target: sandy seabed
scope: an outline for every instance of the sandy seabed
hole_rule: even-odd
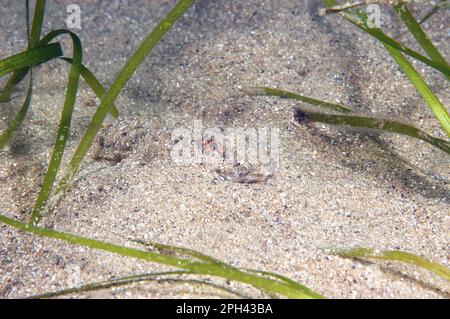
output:
[[[445,153],[423,142],[402,136],[350,130],[318,124],[298,125],[293,121],[293,108],[307,106],[301,102],[271,97],[245,95],[247,86],[268,86],[281,88],[331,102],[340,102],[360,113],[405,120],[438,137],[446,138],[420,96],[381,45],[336,15],[318,17],[319,1],[203,1],[196,3],[180,20],[139,68],[117,100],[121,116],[117,121],[109,117],[99,133],[103,142],[94,147],[82,166],[79,177],[50,215],[45,216],[40,225],[109,242],[142,248],[135,240],[152,241],[192,248],[237,266],[272,271],[289,277],[330,298],[449,298],[450,283],[424,270],[398,263],[355,261],[328,255],[323,249],[361,247],[405,250],[449,266],[449,159]],[[78,283],[84,284],[121,276],[169,269],[162,266],[23,233],[8,226],[0,226],[0,298],[19,298],[68,287],[76,272]],[[9,146],[0,153],[0,211],[23,221],[29,217],[49,160],[64,99],[69,67],[61,62],[51,62],[37,68],[32,108],[24,124]],[[265,183],[246,185],[221,180],[212,164],[178,165],[171,160],[172,131],[180,127],[192,128],[195,120],[201,120],[205,127],[279,127],[280,155],[278,168]],[[84,45],[84,62],[106,87],[150,30],[165,16],[176,1],[91,1],[81,1],[82,30],[75,30]],[[209,288],[178,284],[150,282],[80,294],[74,297],[139,298],[194,297],[228,297],[225,293]],[[0,8],[0,58],[21,51],[26,47],[23,2],[9,1]],[[73,153],[99,101],[83,81],[78,96],[67,154]],[[444,55],[449,55],[448,12],[441,10],[423,25],[430,38]],[[413,62],[445,105],[449,105],[449,88],[444,76],[417,62]],[[48,1],[44,32],[65,26],[66,8],[71,1]],[[24,94],[19,92],[17,99],[0,107],[0,131],[4,130],[19,108]],[[394,36],[404,29],[394,13],[383,7],[382,26]],[[223,282],[251,297],[261,297],[260,293],[250,288]],[[417,48],[412,37],[404,37],[405,44]],[[426,12],[426,7],[415,7],[414,12],[420,16]],[[70,43],[64,39],[65,52],[71,52]],[[119,158],[118,164],[106,159]]]

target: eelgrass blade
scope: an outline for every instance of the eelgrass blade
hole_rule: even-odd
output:
[[[351,1],[353,2],[348,2],[341,4],[340,5],[337,1],[334,5],[327,6],[329,7],[324,8],[319,11],[319,15],[323,16],[327,14],[338,13],[349,10],[356,7],[363,5],[365,3],[362,1]]]
[[[402,251],[394,250],[380,250],[365,248],[355,248],[357,249],[341,250],[331,250],[331,253],[342,257],[351,258],[366,258],[373,259],[388,260],[399,261],[415,265],[428,270],[450,281],[450,269],[440,264],[414,254]]]
[[[73,47],[73,62],[71,66],[65,99],[60,122],[55,143],[49,165],[40,191],[34,208],[32,214],[30,223],[36,223],[40,220],[42,212],[46,206],[57,175],[64,152],[69,133],[70,125],[78,88],[81,64],[82,62],[82,48],[80,40],[77,35],[67,30],[56,30],[51,32],[40,41],[44,43],[51,40],[58,35],[67,33],[71,36]]]
[[[157,250],[162,253],[167,252],[174,254],[183,255],[189,257],[195,258],[199,260],[211,263],[216,263],[218,264],[222,262],[214,258],[206,255],[194,250],[188,248],[171,246],[172,245],[167,245],[159,243],[151,242],[147,242],[140,240],[134,240],[134,241],[150,248],[153,248]]]
[[[32,68],[30,68],[30,76],[29,81],[28,88],[25,100],[20,109],[18,113],[12,122],[8,127],[3,134],[0,135],[0,150],[8,143],[11,138],[13,134],[20,126],[23,121],[31,103],[32,92],[33,88],[33,79]],[[27,31],[28,49],[32,48],[30,44],[29,11],[29,5],[28,0],[26,2],[26,25]]]
[[[112,105],[129,79],[134,73],[138,67],[155,46],[170,29],[187,9],[189,9],[196,0],[180,0],[161,22],[150,33],[128,61],[122,68],[111,86],[104,96],[100,105],[97,109],[83,137],[70,162],[68,171],[64,176],[58,186],[57,192],[64,191],[67,187],[70,180],[76,174],[83,159],[87,153],[105,117],[110,111]]]
[[[199,274],[215,276],[251,285],[257,288],[282,295],[289,298],[317,298],[318,294],[310,295],[301,290],[296,289],[292,286],[282,281],[268,278],[247,272],[234,267],[230,267],[223,263],[218,264],[205,262],[199,262],[162,254],[113,244],[50,229],[30,225],[29,223],[24,223],[0,214],[0,222],[11,226],[23,231],[50,238],[58,239],[69,243],[110,252],[125,256],[137,258],[148,261],[162,264],[188,270],[194,273]]]
[[[0,149],[2,149],[9,141],[13,134],[20,126],[24,119],[29,107],[31,101],[32,87],[31,81],[28,90],[25,101],[16,117],[3,134],[0,135]],[[86,68],[82,63],[80,66],[80,72],[82,76],[97,96],[101,99],[105,92],[103,87],[90,70]],[[111,115],[116,118],[117,118],[119,114],[117,109],[114,104],[111,109]],[[73,63],[73,59],[64,57],[60,58],[71,64]],[[20,72],[16,74],[20,75],[19,76],[28,74],[26,72],[20,73]],[[32,79],[31,72],[30,74],[30,82]],[[21,69],[25,71],[27,69]]]
[[[80,293],[98,290],[127,285],[135,283],[142,281],[147,281],[157,280],[157,277],[162,276],[181,275],[186,274],[190,274],[190,271],[169,271],[165,272],[159,272],[137,275],[122,277],[89,284],[84,285],[45,293],[31,296],[26,299],[38,299],[49,298],[73,294],[76,293]]]
[[[0,135],[0,150],[9,142],[13,134],[15,133],[22,123],[25,117],[31,103],[32,92],[33,86],[33,77],[32,70],[30,70],[29,81],[26,97],[18,113],[14,119],[10,124],[6,130]]]
[[[24,69],[17,70],[12,74],[1,93],[0,98],[0,103],[5,103],[10,101],[11,99],[11,94],[14,89],[26,76],[28,74],[29,68],[22,68]]]
[[[449,2],[446,0],[441,0],[439,3],[435,4],[431,10],[421,19],[420,18],[419,24],[422,24],[437,12],[441,7],[445,7],[445,6],[449,7]]]
[[[48,61],[55,58],[63,55],[62,49],[60,43],[53,43],[49,44],[30,49],[12,56],[6,58],[0,61],[0,77],[13,72],[17,70],[23,69],[25,67],[34,66]]]
[[[444,128],[450,138],[450,116],[440,101],[427,86],[416,70],[415,70],[405,58],[400,56],[402,54],[395,54],[393,56],[399,65],[400,64],[410,80],[416,87],[422,95],[436,117]],[[399,4],[394,6],[394,8],[417,41],[429,56],[432,59],[444,65],[449,66],[444,58],[430,40],[419,24],[406,6],[405,4]]]
[[[437,97],[431,90],[420,75],[403,55],[400,51],[407,53],[404,48],[399,47],[396,41],[386,36],[380,28],[369,28],[367,24],[367,16],[360,10],[356,10],[357,14],[344,13],[343,15],[345,18],[359,27],[364,31],[372,35],[382,43],[397,63],[402,69],[408,78],[422,96],[426,103],[437,119],[448,136],[450,137],[450,117],[446,109]],[[444,64],[438,61],[432,60],[433,63],[437,63],[446,70],[450,70],[450,69],[446,63]],[[336,0],[322,0],[327,6],[331,6],[335,4]],[[449,79],[450,77],[450,72],[443,72]],[[385,41],[387,37],[390,41]]]
[[[301,291],[302,291],[306,294],[311,296],[315,296],[313,298],[320,299],[324,297],[309,288],[291,279],[281,275],[271,272],[263,271],[259,270],[245,269],[248,271],[254,273],[263,275],[270,278],[270,277],[275,278],[285,283],[290,286],[294,289]]]
[[[34,48],[38,42],[39,42],[42,28],[45,10],[46,0],[36,0],[34,15],[29,39],[29,44],[31,48]]]
[[[437,119],[446,133],[450,138],[450,117],[448,112],[439,99],[428,86],[421,76],[399,50],[387,44],[383,43],[383,44],[393,58],[401,68],[411,82],[422,96],[426,103]],[[422,38],[422,45],[426,46],[428,51],[432,52],[434,50],[430,47],[434,47],[431,42]],[[449,66],[444,59],[436,56],[436,52],[432,55],[440,61],[436,61],[447,67]],[[367,21],[367,17],[360,9],[357,13],[359,17],[365,21]],[[447,74],[447,79],[450,79],[450,78]],[[441,63],[440,60],[445,61]],[[378,30],[382,33],[381,29]],[[437,55],[441,55],[438,52]]]
[[[284,90],[267,87],[246,87],[245,90],[247,94],[254,95],[264,95],[275,96],[285,98],[289,98],[301,101],[306,103],[324,108],[329,110],[341,112],[351,112],[352,110],[342,105],[326,102],[302,95]]]
[[[168,245],[152,242],[147,242],[140,240],[133,240],[136,242],[144,245],[148,247],[158,249],[158,251],[162,253],[166,252],[172,254],[178,254],[199,259],[199,260],[215,264],[220,264],[237,269],[235,267],[228,265],[217,259],[204,254],[194,250],[187,248]],[[321,296],[310,289],[286,277],[270,272],[248,269],[244,269],[246,271],[278,279],[293,287],[293,288],[301,291],[312,296],[316,295],[317,298],[321,298]]]
[[[40,38],[44,16],[46,0],[37,0],[36,2],[32,25],[29,35],[27,31],[28,43],[28,47],[33,48],[35,47]],[[28,72],[29,68],[25,68],[20,70],[15,71],[11,77],[8,81],[0,96],[0,103],[4,102],[8,102],[10,100],[10,96],[15,86],[21,82],[24,79]],[[27,30],[28,28],[28,9],[27,11]],[[28,6],[28,0],[27,1],[27,8]]]
[[[420,25],[430,18],[436,13],[438,12],[438,10],[446,4],[448,5],[447,1],[445,0],[440,0],[442,1],[434,5],[430,11],[422,17],[418,23]],[[408,30],[401,32],[396,38],[397,40],[404,36],[404,35],[408,33],[409,30]]]
[[[80,286],[46,293],[29,297],[26,299],[38,299],[49,298],[93,291],[134,284],[137,283],[154,281],[160,283],[168,282],[169,283],[208,286],[218,290],[222,290],[228,294],[237,297],[244,298],[247,297],[238,292],[224,286],[210,282],[205,280],[197,279],[178,278],[173,276],[188,275],[193,273],[189,271],[169,271],[165,272],[149,273],[144,274],[122,277],[95,283],[88,284]]]
[[[448,63],[445,59],[436,48],[423,30],[420,25],[405,4],[402,3],[397,5],[393,5],[395,10],[417,41],[427,54],[433,60],[449,67]]]
[[[295,111],[294,118],[300,122],[307,120],[315,121],[335,125],[351,126],[356,127],[382,130],[409,136],[422,140],[442,150],[447,153],[450,153],[450,143],[444,140],[432,136],[410,125],[396,121],[385,119],[381,119],[364,116],[352,115],[336,115],[325,113],[321,113],[309,111],[298,108]],[[351,109],[339,104],[334,104],[312,98],[287,91],[268,87],[251,87],[246,89],[247,93],[253,95],[261,95],[276,96],[284,98],[291,98],[297,100],[316,106],[330,110],[346,113],[351,111]]]
[[[385,34],[381,29],[377,28],[372,28],[368,27],[366,20],[362,20],[358,17],[352,14],[347,12],[343,12],[342,16],[347,20],[369,34],[377,39],[385,45],[388,45],[418,60],[430,66],[444,74],[448,79],[450,76],[450,68],[444,64],[438,62],[426,57],[419,53],[401,44],[395,40]],[[332,7],[339,3],[335,0],[321,0],[327,7]]]
[[[204,261],[211,263],[227,265],[226,264],[215,258],[209,256],[188,248],[180,247],[151,242],[147,242],[139,240],[134,240],[137,242],[149,247],[157,248],[161,253],[167,252],[173,254],[179,254],[195,258]],[[275,278],[282,281],[296,289],[301,290],[308,294],[313,295],[317,293],[308,288],[288,278],[274,273],[257,270],[245,269],[247,271]],[[319,298],[322,296],[318,295],[316,296]],[[233,267],[232,265],[228,267]]]
[[[346,13],[342,15],[349,21],[377,39],[385,45],[388,45],[418,60],[439,71],[445,75],[449,80],[450,74],[450,70],[448,66],[439,62],[432,60],[421,54],[407,47],[388,36],[381,31],[381,29],[375,28],[369,28],[366,24],[355,17]]]
[[[447,111],[444,106],[436,95],[432,91],[425,82],[420,75],[403,55],[402,53],[387,45],[385,45],[390,54],[399,65],[405,73],[408,78],[422,96],[426,103],[449,137],[450,137],[450,117]]]
[[[80,73],[83,78],[97,96],[100,100],[102,99],[105,93],[105,89],[95,76],[87,67],[82,64],[81,63]],[[110,111],[111,115],[115,118],[119,117],[119,112],[116,106],[116,105],[113,104]],[[73,59],[66,57],[59,58],[71,64],[73,63]]]
[[[410,125],[387,119],[379,119],[370,117],[354,115],[337,115],[312,112],[299,109],[296,109],[294,117],[297,121],[301,122],[305,120],[310,120],[328,124],[337,125],[357,127],[364,128],[381,130],[400,134],[416,138],[426,142],[436,147],[449,154],[450,154],[450,143],[444,140],[431,136],[424,132]]]

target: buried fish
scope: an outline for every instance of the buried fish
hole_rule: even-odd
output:
[[[217,169],[214,171],[222,178],[227,181],[238,183],[248,184],[259,183],[267,181],[273,174],[268,174],[254,173],[253,168],[249,168],[242,171],[237,171]]]

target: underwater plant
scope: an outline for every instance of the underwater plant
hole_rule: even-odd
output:
[[[405,1],[364,1],[343,5],[334,0],[321,0],[326,7],[323,13],[332,13],[339,12],[347,20],[376,39],[384,46],[401,69],[420,94],[448,137],[450,137],[450,116],[447,109],[427,84],[420,74],[406,58],[405,54],[426,64],[444,75],[446,79],[450,80],[450,68],[445,59],[430,40],[408,8]],[[250,95],[266,95],[299,100],[305,103],[313,105],[326,111],[331,111],[341,114],[317,113],[301,110],[303,119],[330,124],[374,129],[406,135],[426,142],[450,154],[450,142],[430,135],[419,129],[408,124],[388,119],[370,117],[359,114],[354,114],[349,107],[322,101],[296,93],[269,87],[251,87],[246,90]],[[361,10],[358,6],[368,3],[391,3],[396,12],[420,45],[428,55],[427,57],[414,50],[407,47],[384,33],[381,28],[370,23],[368,15]]]
[[[82,43],[76,34],[66,29],[54,30],[41,37],[46,1],[36,0],[33,19],[30,28],[28,15],[29,5],[26,1],[28,47],[25,51],[0,60],[0,77],[11,75],[0,96],[0,102],[5,103],[10,102],[12,92],[28,75],[28,83],[24,101],[16,116],[5,131],[0,135],[0,149],[5,147],[23,123],[27,113],[32,105],[33,81],[36,66],[57,59],[67,62],[71,65],[64,104],[52,154],[45,177],[29,222],[14,220],[2,212],[0,216],[0,222],[25,232],[67,242],[72,244],[101,250],[165,265],[181,270],[154,273],[147,273],[118,278],[55,292],[50,292],[34,297],[45,298],[106,288],[152,280],[210,286],[225,293],[240,297],[245,297],[239,292],[209,281],[209,277],[217,277],[253,286],[269,296],[281,296],[291,298],[324,298],[321,294],[286,277],[266,271],[238,268],[192,249],[156,243],[137,242],[146,249],[131,248],[41,227],[39,223],[42,217],[49,209],[49,198],[60,195],[69,187],[105,118],[109,114],[116,118],[120,114],[114,103],[129,79],[152,50],[183,14],[194,4],[195,0],[179,0],[169,13],[148,35],[122,68],[109,88],[105,89],[92,72],[83,64]],[[414,127],[388,120],[377,120],[353,114],[347,107],[272,88],[251,88],[248,93],[272,95],[300,100],[340,114],[318,113],[299,111],[297,118],[327,123],[375,128],[412,136],[450,153],[448,142],[429,135]],[[418,40],[429,54],[428,58],[399,44],[380,31],[366,30],[362,12],[348,13],[346,7],[344,14],[353,23],[378,39],[383,43],[422,95],[448,135],[448,115],[442,105],[417,72],[400,52],[407,54],[433,67],[448,77],[450,73],[448,66],[427,39],[420,35]],[[60,166],[69,136],[72,114],[75,107],[80,75],[101,101],[65,171]],[[363,248],[352,250],[340,250],[329,252],[347,258],[373,258],[405,262],[424,268],[450,280],[448,268],[409,253],[396,251],[375,251]],[[60,42],[51,42],[62,35],[69,35],[73,43],[72,57],[65,57]],[[417,30],[418,23],[409,15],[404,3],[397,3],[395,7],[410,27]],[[226,177],[247,181],[260,180],[268,177],[248,174],[244,176],[231,176],[226,172],[221,172]],[[330,7],[336,5],[336,1],[323,1]],[[57,184],[58,173],[61,177]]]

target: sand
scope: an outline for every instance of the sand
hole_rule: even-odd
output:
[[[297,101],[261,96],[247,96],[243,90],[248,86],[264,85],[286,89],[331,102],[340,102],[362,113],[399,119],[414,123],[430,134],[444,138],[444,134],[421,98],[381,45],[336,15],[319,18],[320,1],[198,1],[167,35],[139,68],[116,101],[121,114],[119,121],[108,117],[100,133],[103,139],[100,158],[87,157],[75,182],[52,213],[41,221],[42,226],[128,246],[143,248],[135,240],[153,241],[192,248],[238,266],[277,272],[304,284],[329,298],[449,298],[449,283],[425,270],[393,262],[361,262],[328,255],[323,249],[362,247],[405,250],[449,266],[448,242],[449,182],[450,175],[448,155],[425,143],[403,136],[351,130],[317,124],[307,127],[293,122],[293,108],[307,106]],[[114,277],[169,269],[163,266],[34,236],[0,225],[0,298],[19,298],[65,288],[76,279],[77,284],[85,284]],[[29,217],[48,163],[64,98],[69,67],[61,62],[53,62],[37,68],[32,108],[24,124],[9,146],[0,152],[0,212],[24,221]],[[171,160],[172,130],[182,127],[192,129],[195,120],[201,120],[205,128],[264,127],[279,128],[280,152],[279,165],[268,182],[246,185],[220,180],[213,164],[178,165]],[[85,63],[105,86],[109,86],[119,70],[148,32],[164,17],[176,1],[82,1],[82,30],[74,30],[82,39]],[[71,296],[89,298],[126,298],[225,297],[230,295],[209,288],[178,284],[149,282]],[[25,46],[24,8],[21,2],[9,1],[0,11],[1,58],[22,50]],[[65,161],[73,153],[98,102],[86,84],[81,83]],[[448,12],[442,10],[424,25],[430,37],[441,52],[448,56]],[[442,101],[448,106],[449,89],[443,76],[420,63],[413,62]],[[65,26],[66,6],[74,1],[49,1],[44,32]],[[0,108],[0,130],[4,130],[20,106],[24,94],[19,91],[17,98]],[[383,7],[383,21],[386,31],[396,34],[404,29],[393,12]],[[251,297],[262,297],[258,291],[237,284],[223,283]],[[423,14],[428,7],[414,7],[414,13]],[[65,52],[70,56],[71,44],[64,39]],[[405,43],[416,48],[412,37],[404,37]],[[117,164],[105,159],[111,157],[122,159]]]

